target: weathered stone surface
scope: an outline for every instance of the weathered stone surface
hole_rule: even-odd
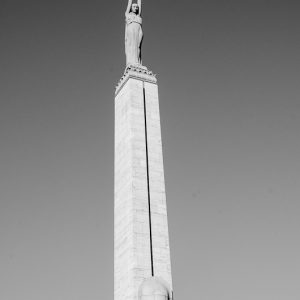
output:
[[[169,241],[164,176],[159,111],[158,93],[155,76],[148,74],[140,74],[135,71],[134,76],[128,71],[122,79],[116,92],[115,103],[115,222],[114,228],[115,234],[114,270],[115,274],[114,290],[115,294],[114,300],[138,300],[138,291],[141,284],[145,279],[154,276],[162,278],[172,290],[172,284]],[[145,75],[149,76],[146,81]]]

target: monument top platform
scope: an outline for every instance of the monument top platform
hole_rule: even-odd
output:
[[[152,83],[157,83],[156,75],[151,71],[147,69],[147,67],[140,65],[130,65],[125,68],[124,74],[119,81],[116,87],[115,95],[116,94],[117,95],[123,86],[127,81],[130,78],[132,78]]]

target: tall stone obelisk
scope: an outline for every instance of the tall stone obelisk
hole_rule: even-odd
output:
[[[125,50],[127,61],[125,72],[116,89],[115,96],[115,155],[114,250],[114,300],[169,300],[173,297],[166,200],[162,148],[157,80],[154,74],[141,64],[141,56],[140,49],[142,36],[141,21],[141,2],[134,4],[129,0],[126,12]]]

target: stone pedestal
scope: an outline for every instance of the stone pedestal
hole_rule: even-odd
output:
[[[172,296],[172,284],[167,215],[163,163],[160,122],[158,93],[155,75],[144,67],[136,67],[130,66],[126,70],[116,89],[115,102],[115,183],[114,256],[114,300],[138,300],[138,294],[139,288],[144,280],[153,276],[160,278],[167,286]]]

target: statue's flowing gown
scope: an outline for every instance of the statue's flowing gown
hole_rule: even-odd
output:
[[[136,65],[141,64],[141,45],[143,37],[142,26],[141,27],[142,22],[142,18],[139,16],[133,13],[126,14],[125,40],[126,65]]]

